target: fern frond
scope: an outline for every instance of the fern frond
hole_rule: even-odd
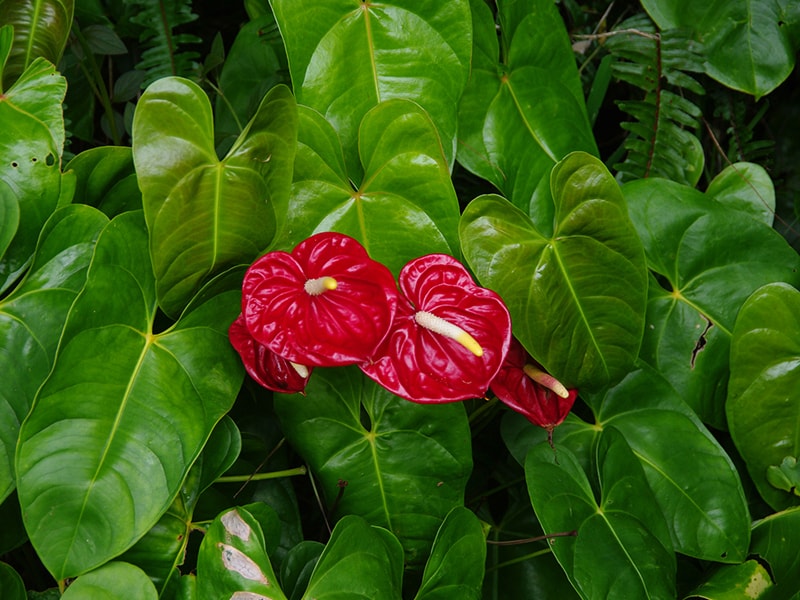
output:
[[[698,130],[702,113],[699,107],[686,96],[685,91],[702,96],[704,88],[689,72],[703,72],[703,64],[699,45],[680,29],[657,32],[651,20],[645,15],[638,15],[621,24],[618,34],[609,36],[605,46],[617,60],[611,69],[615,77],[643,91],[645,96],[640,100],[617,102],[619,108],[635,120],[621,125],[629,134],[623,145],[627,153],[624,162],[614,165],[622,180],[658,176],[692,185],[696,184],[703,166],[703,154],[701,145],[694,133]]]
[[[146,49],[142,53],[136,68],[146,72],[142,87],[164,76],[177,75],[197,80],[199,52],[184,49],[185,46],[200,43],[200,38],[190,34],[175,32],[179,27],[194,21],[199,17],[192,11],[192,0],[123,0],[134,16],[129,20],[143,28],[140,39]]]

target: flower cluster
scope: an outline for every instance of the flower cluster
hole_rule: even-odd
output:
[[[555,427],[567,413],[576,394],[554,386],[555,379],[541,371],[532,372],[526,351],[512,338],[510,315],[497,293],[477,285],[461,262],[446,254],[430,254],[410,261],[401,270],[397,284],[387,267],[372,259],[357,240],[342,234],[327,232],[314,235],[299,244],[291,253],[275,251],[258,258],[247,271],[243,283],[242,312],[229,330],[230,341],[240,355],[249,375],[264,388],[279,392],[303,392],[314,367],[357,365],[366,375],[396,395],[415,402],[436,403],[483,397],[490,388],[502,401],[543,427]],[[550,390],[562,399],[550,410]]]

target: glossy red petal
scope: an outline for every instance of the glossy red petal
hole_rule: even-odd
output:
[[[404,266],[399,278],[401,290],[406,294],[406,300],[398,305],[397,313],[391,332],[374,360],[359,366],[367,375],[395,394],[412,401],[427,403],[455,401],[484,396],[501,365],[511,339],[510,317],[502,300],[496,293],[476,285],[467,271],[457,260],[447,255],[433,254],[416,259]],[[478,357],[459,342],[421,326],[414,317],[419,310],[429,312],[462,329],[475,339],[484,352]]]
[[[302,392],[305,388],[312,370],[308,367],[306,375],[301,375],[298,371],[288,360],[284,359],[257,342],[250,334],[244,322],[244,318],[241,314],[233,323],[229,329],[229,338],[232,345],[239,354],[247,372],[258,384],[272,391],[287,393]]]
[[[243,287],[243,313],[247,327],[255,339],[279,355],[298,363],[317,366],[335,366],[358,363],[370,359],[387,334],[392,323],[399,294],[392,274],[385,266],[371,259],[358,241],[342,234],[328,232],[312,236],[297,246],[291,253],[271,252],[258,259],[247,272]],[[335,289],[327,289],[317,295],[310,294],[305,287],[307,281],[331,277],[336,283]]]
[[[568,395],[565,399],[530,378],[523,370],[526,364],[534,362],[519,341],[513,339],[505,361],[491,385],[492,392],[505,404],[526,417],[531,423],[550,430],[562,423],[570,411],[577,396],[577,390],[568,390]]]

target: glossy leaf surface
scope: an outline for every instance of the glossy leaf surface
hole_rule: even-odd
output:
[[[85,206],[70,206],[55,212],[43,229],[32,264],[23,281],[6,297],[0,301],[0,378],[3,384],[0,390],[0,500],[4,499],[15,487],[14,457],[20,425],[30,410],[37,390],[47,376],[54,362],[58,341],[71,304],[83,285],[96,238],[108,220],[96,210]]]
[[[597,455],[601,502],[596,502],[587,476],[571,453],[562,447],[557,454],[546,444],[540,444],[531,449],[525,462],[526,478],[534,509],[546,533],[577,531],[577,535],[557,538],[551,541],[552,550],[570,580],[583,598],[623,599],[628,598],[675,598],[675,561],[665,520],[656,504],[641,467],[620,433],[609,430],[598,445]]]
[[[149,262],[145,224],[140,212],[120,214],[100,234],[84,288],[70,309],[53,371],[38,393],[32,410],[21,429],[16,463],[19,497],[30,538],[47,569],[58,579],[79,575],[123,552],[151,527],[169,506],[217,421],[230,409],[244,375],[235,353],[227,342],[227,327],[235,316],[237,292],[214,296],[184,315],[176,325],[160,334],[152,332],[156,309],[155,282]]]
[[[404,99],[382,102],[366,114],[359,128],[359,169],[345,165],[340,139],[330,123],[318,113],[305,107],[299,107],[299,143],[294,168],[294,179],[286,226],[276,246],[289,249],[313,233],[330,230],[346,234],[360,241],[374,258],[397,274],[406,262],[423,254],[441,252],[459,256],[458,228],[459,207],[440,139],[430,118],[418,105]]]
[[[686,596],[687,600],[701,599],[706,600],[759,600],[772,597],[770,594],[773,583],[767,569],[756,560],[751,559],[739,564],[725,566],[717,570],[703,583]]]
[[[76,176],[75,202],[94,206],[101,210],[110,218],[129,210],[137,210],[142,208],[142,196],[139,189],[133,162],[132,150],[128,147],[112,146],[102,146],[89,149],[75,156],[65,167],[65,171],[73,171]]]
[[[800,590],[800,555],[796,552],[796,548],[800,547],[800,509],[795,507],[784,511],[772,514],[754,524],[752,535],[751,553],[766,563],[774,580],[775,586],[766,597],[772,600],[778,600],[782,598],[796,598],[797,591]]]
[[[18,226],[14,237],[4,255],[0,256],[0,294],[9,287],[22,272],[33,254],[39,232],[47,219],[57,206],[61,192],[60,159],[65,137],[61,105],[66,91],[66,80],[55,72],[54,66],[41,58],[33,62],[12,86],[0,95],[0,154],[0,180],[10,188],[18,203]]]
[[[800,258],[777,232],[742,211],[721,205],[693,188],[658,179],[646,179],[625,184],[623,190],[631,215],[644,245],[649,268],[658,275],[651,277],[648,295],[647,320],[642,347],[641,358],[664,375],[704,422],[718,428],[726,429],[725,407],[730,339],[737,312],[747,297],[760,286],[775,281],[800,284]]]
[[[468,77],[471,52],[471,35],[468,0],[430,3],[424,0],[396,0],[379,4],[346,0],[276,0],[271,3],[286,46],[291,76],[298,103],[311,107],[327,117],[341,137],[348,165],[357,165],[357,133],[362,117],[379,102],[396,98],[406,98],[418,103],[430,114],[441,136],[445,154],[451,163],[454,156],[458,100]]]
[[[768,468],[779,467],[786,457],[800,457],[800,397],[796,394],[798,371],[800,367],[800,292],[788,285],[777,283],[761,287],[744,304],[737,318],[731,345],[731,373],[727,406],[728,423],[734,443],[747,464],[748,471],[762,497],[776,510],[800,504],[800,498],[789,491],[776,488],[768,481]]]
[[[3,182],[0,182],[0,257],[1,259],[13,239],[19,225],[19,207],[17,197],[9,186]]]
[[[768,173],[762,166],[752,163],[739,162],[730,165],[724,169],[711,181],[706,189],[706,194],[720,203],[743,211],[772,227],[774,221],[776,204],[774,186]]]
[[[2,75],[2,84],[0,90],[6,88],[36,59],[40,57],[53,64],[58,64],[67,41],[72,23],[74,8],[74,0],[25,0],[21,1],[5,1],[0,3],[0,24],[14,26],[14,44]]]
[[[124,562],[110,562],[97,569],[78,578],[70,585],[62,596],[63,600],[80,600],[88,598],[95,600],[116,600],[123,597],[132,600],[157,600],[158,595],[153,584],[144,572],[139,568]]]
[[[219,515],[210,526],[203,539],[199,553],[197,572],[197,589],[199,598],[249,598],[261,600],[287,600],[280,588],[265,548],[264,534],[257,520],[245,508],[232,508]]]
[[[580,150],[593,154],[597,153],[583,98],[583,94],[567,32],[556,7],[547,0],[528,2],[498,2],[500,41],[491,11],[484,2],[472,1],[474,37],[473,61],[470,79],[460,103],[458,160],[468,169],[491,182],[523,212],[532,216],[537,224],[540,214],[546,219],[553,213],[548,182],[551,169],[570,152]]]
[[[312,472],[320,481],[319,487],[327,505],[331,506],[341,490],[335,517],[350,514],[360,515],[372,524],[387,528],[399,538],[406,552],[406,562],[416,566],[424,563],[441,522],[452,508],[463,504],[464,487],[471,468],[471,444],[464,407],[460,404],[420,405],[399,399],[365,377],[356,368],[316,369],[306,389],[306,395],[280,395],[275,398],[275,407],[287,439],[308,463]]]
[[[463,507],[456,507],[447,515],[438,532],[422,577],[422,582],[414,600],[446,600],[454,598],[465,600],[480,600],[486,554],[486,541],[480,521],[471,511]]]
[[[797,40],[792,39],[792,29],[799,23],[796,9],[792,10],[791,4],[777,0],[735,0],[719,4],[699,3],[688,0],[643,0],[642,5],[661,29],[681,27],[688,28],[705,41],[707,56],[706,68],[709,75],[727,86],[753,95],[758,98],[769,93],[787,78],[794,66]]]
[[[463,213],[460,228],[464,255],[481,284],[499,293],[508,307],[516,336],[535,359],[568,388],[595,390],[619,381],[631,368],[638,352],[644,324],[645,292],[645,264],[641,243],[629,218],[618,185],[600,161],[585,153],[577,152],[567,157],[554,168],[551,178],[552,195],[556,204],[556,213],[547,230],[539,229],[521,211],[499,196],[482,196],[472,201]]]
[[[324,600],[342,598],[377,598],[389,600],[400,600],[403,570],[403,549],[396,537],[387,531],[370,525],[362,518],[355,516],[346,516],[334,527],[331,537],[317,563],[303,599],[308,600]]]
[[[716,562],[738,562],[747,558],[750,535],[750,518],[744,492],[736,468],[722,447],[670,385],[660,375],[647,367],[632,373],[605,394],[584,397],[594,413],[595,423],[590,424],[572,415],[554,431],[553,440],[558,451],[563,447],[569,448],[585,469],[593,469],[593,449],[609,426],[622,433],[640,463],[649,484],[666,519],[674,549],[685,555]],[[527,424],[520,418],[506,418],[503,424],[503,436],[514,456],[522,462],[526,449],[547,439],[543,431]]]
[[[218,159],[215,150],[211,107],[204,91],[186,79],[167,77],[152,84],[139,100],[133,123],[133,154],[150,236],[150,248],[160,307],[171,316],[176,317],[205,280],[229,267],[250,262],[271,242],[276,229],[274,203],[285,203],[289,192],[296,137],[295,101],[285,86],[276,87],[263,99],[257,112],[224,158]]]

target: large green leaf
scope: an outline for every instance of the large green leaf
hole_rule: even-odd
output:
[[[0,293],[7,289],[20,275],[29,262],[42,226],[58,204],[61,193],[60,159],[65,137],[61,105],[66,91],[66,80],[55,72],[54,66],[43,59],[36,59],[10,88],[0,95],[0,163],[0,182],[7,184],[18,203],[18,228],[4,255],[0,256]],[[2,193],[8,197],[8,190]],[[10,31],[4,27],[1,31]]]
[[[546,442],[531,448],[525,463],[526,479],[534,510],[547,534],[576,531],[575,535],[551,539],[551,549],[576,589],[585,599],[675,598],[675,576],[676,564],[666,524],[638,461],[620,433],[608,428],[598,445],[597,456],[601,501],[596,502],[587,476],[571,453],[565,448],[560,448],[557,455]]]
[[[9,186],[3,181],[0,181],[0,257],[1,259],[13,239],[19,225],[19,204],[16,196]]]
[[[556,213],[546,228],[537,227],[518,209],[499,196],[482,196],[472,201],[461,216],[460,233],[464,255],[481,283],[503,296],[511,314],[515,335],[535,358],[568,387],[597,390],[616,382],[631,370],[639,349],[644,323],[646,285],[645,264],[641,243],[631,223],[617,183],[599,160],[585,153],[576,152],[561,161],[552,171],[551,186]]]
[[[286,597],[278,586],[278,581],[266,552],[264,534],[258,521],[245,508],[232,508],[217,516],[206,532],[199,551],[197,571],[197,589],[199,598],[248,598],[270,600],[286,600]]]
[[[365,114],[359,132],[359,150],[364,176],[346,171],[339,139],[330,124],[316,111],[300,106],[299,146],[295,162],[294,181],[285,230],[278,243],[283,249],[290,249],[314,232],[333,230],[355,237],[368,249],[372,258],[385,264],[396,274],[408,260],[424,254],[438,252],[459,255],[458,229],[459,207],[439,137],[428,115],[417,104],[400,99],[383,102]]]
[[[406,563],[421,566],[428,556],[433,540],[442,521],[452,508],[462,505],[466,481],[472,466],[470,436],[465,412],[462,404],[424,405],[411,403],[394,396],[364,376],[356,368],[315,369],[304,395],[276,395],[275,406],[287,439],[307,461],[315,477],[319,478],[321,493],[330,507],[341,493],[335,516],[354,514],[364,517],[369,523],[387,528],[399,538],[406,550]]]
[[[108,221],[98,210],[84,206],[69,206],[55,212],[43,228],[31,267],[24,279],[0,304],[0,379],[3,383],[0,389],[0,500],[5,499],[15,486],[14,459],[20,424],[25,418],[32,404],[37,390],[49,373],[55,357],[57,344],[70,306],[83,285],[97,236]]]
[[[293,97],[285,86],[275,87],[262,101],[257,112],[224,158],[220,161],[215,152],[212,113],[208,98],[199,86],[185,79],[170,76],[153,83],[139,100],[133,123],[133,154],[150,237],[150,251],[157,283],[159,305],[169,315],[176,317],[205,280],[231,266],[251,262],[272,240],[276,226],[274,204],[282,206],[287,202],[296,143],[296,110]]]
[[[800,509],[792,508],[769,516],[755,523],[752,533],[751,553],[759,559],[766,562],[775,584],[765,598],[771,600],[796,599],[800,586],[800,554],[796,551],[800,544]]]
[[[657,275],[650,280],[646,327],[640,357],[661,372],[705,422],[717,428],[726,429],[725,408],[730,340],[737,312],[746,298],[761,285],[776,281],[800,284],[800,257],[776,231],[743,211],[723,205],[695,189],[665,180],[652,178],[628,183],[622,188],[630,213],[644,245],[649,267]]]
[[[114,561],[104,565],[97,569],[80,577],[72,583],[62,596],[63,600],[82,600],[90,598],[94,600],[115,600],[122,598],[129,600],[157,600],[158,596],[152,583],[141,569],[127,563]]]
[[[499,42],[494,18],[487,4],[481,0],[473,0],[474,49],[471,75],[459,107],[459,162],[473,172],[490,181],[522,211],[532,215],[538,226],[539,212],[547,220],[552,212],[548,184],[551,167],[575,149],[598,154],[583,98],[582,89],[567,31],[554,3],[548,0],[526,2],[500,1],[498,7],[500,38]]]
[[[800,292],[786,284],[776,283],[759,288],[743,305],[736,320],[731,347],[731,371],[727,409],[728,422],[734,443],[745,461],[749,472],[761,496],[774,508],[778,509],[800,504],[800,497],[795,490],[778,488],[770,484],[769,469],[779,469],[786,457],[800,458],[800,397],[797,392],[797,384],[800,371]]]
[[[706,189],[706,194],[718,202],[739,209],[772,227],[774,221],[776,204],[774,184],[765,168],[755,163],[740,162],[729,165],[715,176]]]
[[[242,365],[227,341],[227,329],[238,311],[237,293],[232,292],[207,298],[172,327],[157,334],[153,329],[156,312],[155,283],[147,249],[147,232],[141,212],[130,212],[115,218],[99,236],[85,286],[70,309],[52,372],[38,392],[33,408],[21,428],[17,454],[18,493],[28,534],[41,560],[57,580],[79,575],[123,552],[147,532],[168,508],[217,421],[229,410],[243,379]]]
[[[588,423],[573,415],[554,431],[553,439],[557,449],[568,448],[586,470],[591,469],[593,449],[609,427],[621,432],[637,458],[668,524],[674,550],[685,555],[714,562],[738,562],[747,558],[750,535],[750,519],[746,499],[736,468],[722,447],[665,379],[651,369],[646,367],[632,373],[605,394],[585,397],[594,414],[594,423]],[[515,457],[523,456],[529,447],[546,440],[546,432],[516,415],[503,421],[503,437]]]
[[[396,537],[384,529],[370,525],[360,517],[350,515],[341,519],[334,528],[329,541],[317,563],[304,596],[303,600],[335,600],[341,598],[356,598],[390,600],[400,600],[403,570],[403,550]]]
[[[421,584],[414,600],[449,600],[455,598],[462,600],[480,600],[486,557],[486,541],[481,523],[471,511],[463,507],[456,507],[447,516],[441,526],[434,541],[431,554],[426,564]]]
[[[75,0],[1,0],[0,5],[0,23],[14,26],[14,43],[5,69],[2,74],[2,82],[0,86],[0,92],[7,87],[36,59],[40,57],[53,64],[58,64],[66,44],[72,23]]]
[[[793,70],[798,41],[792,38],[792,31],[800,22],[800,13],[794,3],[781,0],[728,0],[724,2],[697,2],[690,0],[643,0],[642,5],[661,29],[683,27],[692,30],[705,44],[707,57],[706,70],[711,77],[732,88],[760,97],[769,93],[786,79]]]
[[[317,110],[331,122],[341,137],[349,167],[357,171],[357,131],[363,116],[379,102],[394,98],[407,98],[420,104],[431,116],[442,138],[445,154],[451,163],[454,156],[458,101],[468,77],[472,37],[468,0],[451,0],[447,2],[430,2],[426,0],[395,0],[377,3],[348,0],[272,0],[272,6],[286,46],[291,76],[298,102]]]

